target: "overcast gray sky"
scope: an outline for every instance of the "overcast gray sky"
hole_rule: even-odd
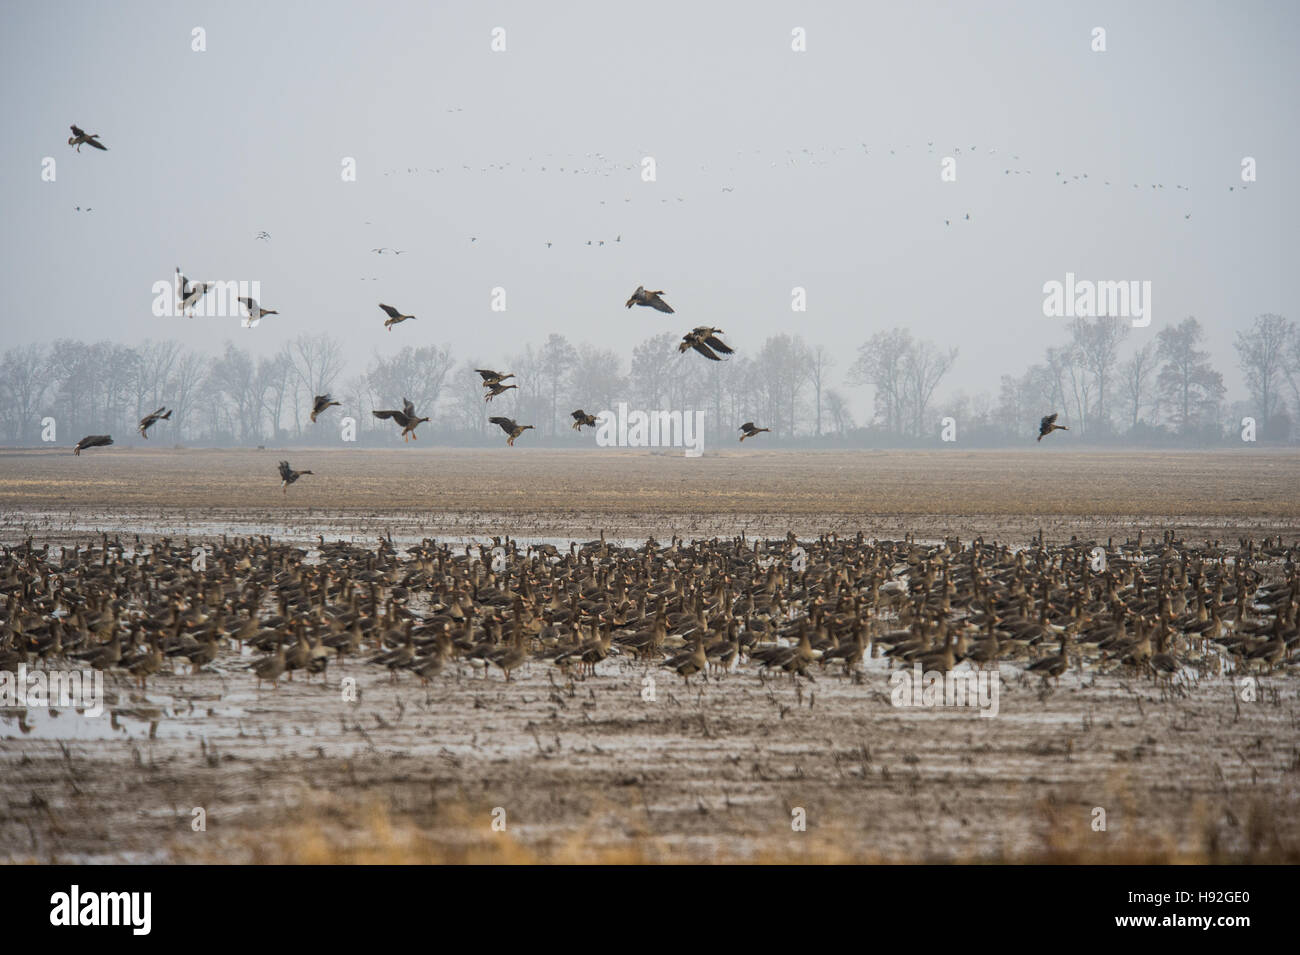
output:
[[[944,391],[991,391],[1065,336],[1064,321],[1042,316],[1042,284],[1072,271],[1087,279],[1150,279],[1154,320],[1128,346],[1193,313],[1205,324],[1232,397],[1241,397],[1231,333],[1265,310],[1295,317],[1300,3],[406,3],[400,2],[106,3],[37,1],[1,7],[3,340],[176,338],[214,352],[229,338],[263,354],[306,329],[342,337],[358,372],[373,353],[432,341],[490,363],[552,331],[625,353],[650,333],[716,324],[741,351],[782,330],[840,350],[837,382],[865,337],[897,323],[961,351]],[[282,311],[249,331],[233,320],[153,318],[151,286],[180,265],[192,279],[260,280],[264,305]],[[665,292],[676,316],[622,306],[640,283]],[[110,152],[68,148],[69,123],[101,135]],[[421,317],[385,333],[379,300]],[[1256,157],[1259,181],[1241,190],[1241,157]],[[807,288],[808,312],[791,313],[791,287]],[[655,157],[659,181],[642,183],[638,162]],[[957,182],[940,182],[940,160],[957,158]],[[507,289],[508,311],[490,311],[492,287]],[[1092,53],[1090,31],[1104,26],[1108,51]],[[357,182],[341,182],[340,161],[356,158]],[[507,52],[491,52],[492,28],[505,28]],[[57,181],[41,181],[44,156],[57,159]],[[791,51],[793,28],[806,29],[807,52]],[[193,27],[206,30],[206,52],[191,51]],[[410,250],[400,257],[370,253],[378,245]],[[867,390],[855,389],[855,409],[865,418]]]

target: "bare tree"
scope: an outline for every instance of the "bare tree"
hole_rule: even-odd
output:
[[[1280,405],[1280,392],[1286,373],[1288,349],[1297,332],[1294,324],[1283,316],[1274,314],[1263,314],[1256,317],[1251,327],[1245,331],[1238,331],[1234,343],[1240,365],[1255,406],[1254,410],[1261,423],[1261,430],[1268,432]]]
[[[49,390],[46,369],[46,351],[43,345],[29,344],[8,349],[0,361],[0,416],[6,423],[6,433],[17,439],[19,443],[35,442],[40,430],[39,419]]]
[[[1128,319],[1102,316],[1090,321],[1078,317],[1070,324],[1072,343],[1080,363],[1091,375],[1095,400],[1088,423],[1090,430],[1105,430],[1109,424],[1109,409],[1107,403],[1107,385],[1113,376],[1118,357],[1120,345],[1129,332],[1130,326]]]
[[[1155,409],[1154,380],[1157,368],[1157,342],[1149,341],[1140,348],[1121,366],[1120,373],[1121,392],[1125,400],[1131,427],[1137,426],[1142,417],[1143,409]]]
[[[1162,363],[1157,382],[1162,397],[1173,410],[1174,422],[1180,433],[1185,434],[1214,419],[1216,409],[1225,392],[1221,374],[1213,369],[1209,362],[1209,352],[1196,348],[1204,334],[1200,324],[1193,316],[1176,325],[1162,328],[1158,335],[1158,356]]]
[[[829,371],[834,365],[834,359],[827,348],[822,345],[818,345],[813,348],[810,356],[809,375],[814,391],[814,401],[815,413],[814,432],[815,436],[820,437],[822,433],[822,416],[825,390],[827,386],[827,378]]]
[[[848,372],[848,383],[857,385],[868,384],[875,389],[874,401],[875,417],[882,421],[887,431],[900,434],[904,431],[905,401],[904,361],[912,345],[911,335],[906,329],[896,328],[875,334],[858,348],[858,355]]]

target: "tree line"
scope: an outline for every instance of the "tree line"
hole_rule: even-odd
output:
[[[808,345],[800,335],[772,335],[755,351],[719,364],[679,355],[674,332],[649,337],[634,348],[630,357],[554,334],[501,358],[456,360],[448,346],[411,345],[352,369],[342,343],[327,334],[301,334],[270,356],[257,357],[230,341],[215,355],[195,351],[172,339],[135,345],[69,340],[10,347],[0,358],[0,441],[8,445],[41,445],[44,419],[55,419],[59,443],[72,443],[83,433],[113,433],[120,443],[135,441],[135,422],[161,405],[173,409],[171,419],[152,437],[161,443],[242,446],[337,442],[341,417],[353,417],[359,444],[380,445],[397,441],[395,429],[370,415],[374,409],[397,408],[405,397],[433,421],[423,434],[432,442],[475,445],[498,442],[499,434],[487,417],[499,413],[536,426],[538,443],[565,446],[586,444],[571,432],[570,412],[580,407],[591,414],[626,403],[630,410],[705,410],[706,439],[714,446],[733,439],[740,422],[751,420],[774,430],[764,440],[813,446],[915,446],[938,443],[943,417],[955,420],[959,444],[1018,444],[1035,433],[1039,416],[1057,410],[1076,436],[1095,442],[1186,445],[1239,441],[1242,417],[1255,419],[1259,441],[1294,441],[1293,413],[1300,409],[1300,334],[1294,321],[1272,314],[1259,316],[1233,343],[1247,394],[1229,402],[1220,372],[1203,346],[1204,329],[1194,316],[1160,330],[1154,338],[1127,347],[1131,326],[1126,319],[1074,319],[1062,340],[1020,374],[1003,374],[997,393],[939,395],[940,386],[958,359],[958,350],[918,338],[904,326],[876,332],[861,343],[839,382],[834,377],[839,356],[823,345]],[[514,372],[516,388],[486,404],[475,368]],[[872,388],[872,416],[856,422],[847,388]],[[343,404],[314,425],[308,420],[313,396],[328,393]]]

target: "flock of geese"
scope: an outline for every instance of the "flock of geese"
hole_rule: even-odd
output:
[[[1105,570],[1097,571],[1095,542],[1013,547],[985,541],[926,543],[825,535],[814,541],[719,539],[619,546],[601,539],[563,549],[494,539],[491,548],[423,541],[400,552],[384,537],[374,546],[320,540],[311,550],[259,537],[220,540],[196,569],[190,542],[126,543],[103,534],[97,544],[55,550],[27,543],[0,551],[0,670],[40,661],[126,673],[145,690],[148,678],[173,672],[179,660],[228,675],[243,670],[261,684],[325,674],[330,664],[384,668],[392,680],[499,674],[507,682],[522,668],[542,666],[572,680],[622,673],[620,658],[690,679],[741,673],[809,678],[836,672],[860,683],[865,659],[886,658],[889,666],[923,665],[927,671],[1005,667],[1046,684],[1072,673],[1122,673],[1159,682],[1162,692],[1187,693],[1203,675],[1278,673],[1295,663],[1300,592],[1296,547],[1275,539],[1190,544],[1173,536],[1105,545]],[[301,476],[281,463],[286,482]]]

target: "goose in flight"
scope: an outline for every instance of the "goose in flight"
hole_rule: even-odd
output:
[[[332,406],[340,406],[339,402],[333,400],[329,394],[314,396],[313,408],[310,414],[311,423],[315,423],[319,415]]]
[[[505,384],[498,382],[486,386],[485,401],[490,402],[495,397],[511,389],[517,389],[518,386],[514,384]]]
[[[107,435],[91,435],[82,438],[74,448],[74,455],[79,456],[82,450],[94,447],[111,446],[114,442],[111,436]]]
[[[723,360],[714,351],[729,355],[734,351],[716,336],[725,333],[721,329],[704,326],[700,326],[683,336],[682,341],[679,345],[679,353],[684,353],[692,348],[710,360],[717,361]]]
[[[291,468],[288,461],[282,460],[279,464],[279,472],[282,478],[282,489],[287,495],[287,487],[298,480],[303,475],[313,474],[313,471],[307,470],[298,471]]]
[[[419,423],[430,421],[429,417],[423,417],[417,416],[414,406],[409,400],[403,397],[403,411],[389,410],[376,410],[372,412],[375,417],[381,419],[391,419],[401,426],[404,441],[419,437],[415,433]]]
[[[180,283],[179,300],[182,315],[188,310],[193,308],[212,286],[212,283],[198,283],[192,286],[177,266],[176,273]]]
[[[512,372],[504,375],[493,370],[485,369],[476,369],[476,371],[482,378],[484,387],[490,387],[515,376]]]
[[[744,423],[740,426],[739,430],[743,432],[739,440],[742,442],[747,438],[753,437],[759,433],[770,432],[771,428],[757,428],[752,421]]]
[[[239,297],[238,302],[244,306],[248,312],[246,323],[247,327],[255,327],[260,321],[262,317],[271,314],[279,314],[277,310],[261,308],[257,301],[250,297]]]
[[[158,409],[154,412],[147,415],[139,421],[138,428],[139,433],[143,438],[148,439],[148,431],[158,420],[169,420],[172,412],[163,406]]]
[[[491,423],[497,424],[508,435],[507,446],[513,446],[515,439],[522,435],[525,430],[535,429],[535,426],[529,425],[519,425],[512,419],[506,417],[494,416],[489,419]]]
[[[629,309],[634,305],[647,306],[666,313],[673,313],[674,309],[661,298],[663,291],[648,291],[643,286],[639,286],[625,304]]]
[[[414,320],[417,316],[402,314],[392,306],[380,303],[379,307],[390,317],[384,321],[385,327],[390,331],[393,326],[408,319]]]
[[[1038,442],[1056,430],[1070,430],[1065,426],[1054,424],[1059,414],[1060,413],[1054,413],[1043,417],[1040,422],[1040,428],[1037,440]]]
[[[91,146],[102,151],[107,151],[108,147],[104,146],[99,140],[99,134],[88,134],[74,123],[70,126],[73,136],[68,139],[68,145],[75,146],[79,153],[82,144]]]
[[[574,420],[572,427],[574,430],[581,431],[582,427],[586,426],[593,427],[597,427],[597,416],[585,413],[581,408],[572,412],[571,415]]]

